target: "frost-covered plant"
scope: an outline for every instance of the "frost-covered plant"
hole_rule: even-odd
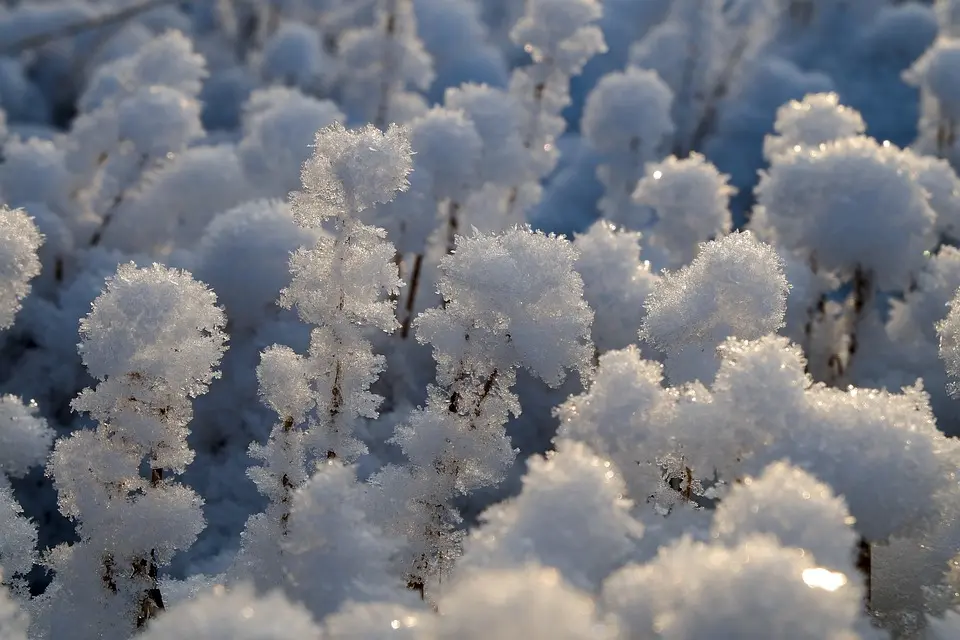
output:
[[[322,467],[292,495],[290,513],[285,532],[279,540],[256,535],[253,522],[246,531],[247,555],[258,554],[278,565],[257,567],[270,573],[251,573],[249,578],[267,590],[279,587],[293,600],[303,604],[318,620],[338,610],[343,603],[395,598],[394,591],[403,585],[388,572],[390,556],[396,550],[393,541],[386,540],[368,521],[364,509],[363,487],[357,483],[354,471],[335,460]],[[268,580],[280,578],[272,585]],[[281,551],[278,555],[275,549],[278,545]]]
[[[32,639],[163,637],[414,639],[547,636],[561,639],[771,637],[837,640],[953,636],[960,541],[960,449],[936,430],[956,433],[954,307],[960,280],[960,181],[951,167],[949,112],[957,0],[901,4],[875,0],[229,0],[130,7],[117,0],[8,1],[0,13],[0,166],[0,202],[27,211],[36,230],[0,232],[0,411],[20,427],[0,430],[0,636],[23,639],[29,613]],[[211,292],[163,266],[165,294],[123,294],[133,311],[81,341],[116,366],[88,381],[76,353],[77,323],[120,262],[185,267],[213,289],[226,311],[216,321]],[[190,386],[159,379],[174,359],[219,358],[225,331],[233,346],[210,393],[192,405]],[[862,110],[878,140],[909,137],[918,94],[899,77],[909,67],[922,96],[921,136],[911,152],[864,140]],[[50,465],[54,486],[26,473],[50,443],[41,416],[63,436]],[[739,233],[758,169],[769,163],[750,230],[773,249]],[[529,213],[543,231],[579,232],[572,243],[518,228]],[[409,145],[386,126],[395,119],[412,122]],[[315,132],[347,118],[361,130],[332,127],[316,148]],[[96,308],[117,297],[122,278],[114,276]],[[388,337],[406,323],[423,345]],[[72,523],[50,514],[55,489]],[[68,402],[86,385],[75,405],[93,416],[71,417]],[[164,332],[179,326],[205,348]],[[577,367],[588,387],[561,379]],[[204,300],[183,313],[182,294]]]
[[[676,450],[670,440],[671,426],[677,415],[677,393],[663,385],[662,364],[643,359],[638,348],[632,345],[626,348],[602,354],[588,389],[580,394],[571,396],[554,411],[560,422],[557,437],[559,442],[570,440],[584,443],[599,455],[610,459],[622,474],[630,497],[637,502],[662,494],[669,502],[670,493],[666,492],[659,463],[661,458]],[[681,487],[689,494],[693,487]]]
[[[756,453],[765,451],[767,447],[803,422],[809,396],[806,391],[813,385],[806,371],[806,361],[800,348],[782,336],[768,335],[754,340],[728,339],[720,348],[721,362],[711,389],[713,408],[710,422],[689,425],[684,437],[687,455],[693,465],[701,469],[716,469],[720,477],[730,483],[744,476],[743,461]]]
[[[243,138],[237,146],[237,154],[246,174],[255,184],[263,197],[282,198],[300,187],[300,167],[312,154],[310,143],[318,130],[345,118],[334,102],[309,97],[294,89],[273,87],[255,91],[245,103],[242,122]]]
[[[594,319],[591,332],[593,341],[599,352],[623,348],[636,342],[645,312],[644,303],[659,277],[651,273],[650,263],[641,259],[640,245],[642,238],[640,233],[617,229],[606,220],[598,220],[584,233],[574,235],[574,246],[579,253],[575,266],[584,283],[584,296],[594,313]]]
[[[799,151],[803,148],[818,149],[820,145],[840,139],[859,136],[864,133],[866,126],[859,112],[840,103],[838,94],[832,93],[807,94],[802,100],[793,100],[778,109],[774,126],[775,134],[769,134],[765,137],[763,150],[765,159],[772,162],[776,156],[791,151]]]
[[[904,158],[915,179],[926,192],[930,206],[936,215],[935,230],[940,237],[940,242],[953,242],[960,233],[960,178],[947,160],[927,155],[918,155],[906,150]]]
[[[270,319],[276,317],[279,310],[276,303],[282,289],[290,280],[289,266],[290,254],[300,247],[314,245],[322,231],[300,227],[294,222],[292,209],[287,203],[275,200],[253,200],[218,214],[210,222],[194,248],[192,270],[197,277],[211,286],[227,313],[230,331],[234,338],[257,331]],[[258,256],[258,260],[249,260],[252,255]]]
[[[350,71],[342,77],[342,93],[345,107],[353,117],[382,129],[392,122],[407,122],[427,109],[424,99],[410,89],[425,91],[434,80],[433,62],[418,36],[413,0],[378,0],[374,25],[348,31],[339,39],[338,52],[342,65]]]
[[[918,151],[949,160],[954,167],[960,166],[960,159],[957,148],[957,128],[960,123],[960,95],[956,93],[957,74],[960,69],[960,40],[948,36],[938,38],[927,52],[908,70],[904,72],[904,79],[921,90],[921,112],[919,126],[919,135],[915,145]]]
[[[318,93],[324,86],[329,85],[337,69],[334,61],[324,48],[321,34],[311,26],[300,22],[282,22],[276,30],[265,43],[256,63],[264,80],[268,83],[296,87],[308,93]]]
[[[416,319],[417,340],[432,345],[437,367],[436,385],[429,386],[426,407],[416,409],[394,437],[411,464],[409,469],[386,468],[377,481],[403,510],[391,527],[409,540],[401,565],[411,587],[422,591],[457,554],[459,516],[451,507],[451,498],[500,482],[515,458],[503,428],[511,414],[519,415],[518,397],[511,391],[521,366],[553,387],[562,383],[568,369],[587,370],[593,348],[588,339],[592,313],[582,297],[583,283],[574,269],[575,251],[567,240],[518,227],[499,235],[458,237],[455,251],[441,260],[439,289],[444,305],[424,312]]]
[[[793,254],[808,262],[813,272],[829,275],[851,286],[839,320],[822,315],[811,318],[806,349],[814,353],[828,352],[827,380],[842,382],[860,345],[859,335],[875,321],[875,303],[879,291],[903,292],[910,288],[924,264],[924,252],[934,248],[936,215],[928,199],[928,194],[915,177],[908,154],[893,146],[864,137],[850,137],[830,142],[815,148],[780,154],[762,175],[755,192],[758,200],[749,226],[785,253]],[[818,322],[837,322],[848,344],[813,345]],[[824,370],[820,362],[815,371]]]
[[[638,226],[634,221],[638,216],[632,205],[631,197],[647,163],[660,159],[666,149],[674,131],[671,115],[672,91],[655,72],[632,68],[624,72],[616,72],[603,76],[587,98],[581,123],[581,131],[587,142],[603,159],[597,174],[606,191],[598,206],[602,216],[613,222],[634,228]]]
[[[420,215],[426,218],[442,218],[442,229],[436,242],[447,253],[453,252],[456,236],[461,229],[460,209],[471,189],[477,185],[477,173],[483,143],[473,123],[463,112],[436,106],[412,121],[409,126],[410,143],[413,151],[413,170],[420,175],[415,183],[418,192],[413,197],[422,197],[424,210]],[[401,337],[407,337],[416,308],[416,303],[429,236],[424,236],[422,230],[433,228],[404,216],[398,221],[402,227],[397,230],[402,242],[417,246],[411,261],[409,285],[402,308]]]
[[[814,561],[832,571],[852,575],[854,571],[854,550],[858,539],[851,526],[854,522],[843,500],[835,496],[830,487],[803,471],[784,462],[777,462],[766,468],[760,476],[745,478],[724,497],[717,509],[713,520],[712,535],[714,539],[733,546],[755,534],[773,534],[783,546],[801,548],[812,553]]]
[[[465,183],[469,188],[460,188],[458,198],[448,200],[441,210],[441,216],[446,222],[446,234],[438,234],[438,238],[446,241],[440,245],[448,252],[452,250],[456,233],[475,228],[487,233],[498,233],[525,221],[524,211],[509,210],[505,195],[527,167],[528,154],[518,133],[524,114],[515,97],[503,89],[468,83],[447,90],[444,94],[444,106],[449,110],[461,112],[479,137],[479,148],[469,140],[470,136],[461,126],[454,128],[452,121],[448,126],[450,139],[457,132],[463,143],[459,151],[460,158],[450,165],[460,168],[472,163],[470,179]],[[431,156],[438,157],[436,146],[443,141],[438,129],[430,138],[420,134],[423,144],[431,142]],[[432,183],[432,173],[418,179],[423,183]],[[415,149],[419,155],[419,145],[415,143]],[[429,124],[423,119],[422,125]],[[419,157],[414,161],[419,165]]]
[[[457,572],[469,572],[477,567],[505,569],[532,563],[557,569],[570,584],[589,592],[596,591],[607,576],[630,559],[643,532],[643,526],[630,515],[631,501],[624,497],[625,486],[617,468],[609,461],[597,456],[582,443],[560,440],[555,451],[542,458],[531,458],[523,482],[523,489],[518,497],[491,507],[480,516],[481,524],[464,543],[464,554],[457,565]],[[549,527],[542,526],[546,520],[552,523]]]
[[[641,337],[666,355],[666,373],[674,384],[697,379],[710,383],[719,365],[716,349],[726,338],[756,339],[779,330],[783,325],[788,284],[783,272],[783,262],[772,247],[761,242],[750,232],[736,232],[721,239],[702,244],[696,258],[687,266],[677,271],[665,273],[657,282],[645,303],[647,312],[641,331]]]
[[[188,144],[203,133],[197,96],[206,73],[204,58],[193,51],[190,40],[178,32],[172,31],[146,44],[134,54],[103,66],[80,101],[82,111],[71,127],[65,161],[75,180],[74,196],[87,217],[95,221],[85,234],[92,246],[102,241],[121,204],[134,192],[145,174],[169,161],[168,155],[183,152]]]
[[[193,248],[214,216],[247,201],[253,194],[235,148],[231,145],[190,147],[174,157],[168,157],[163,164],[141,176],[135,193],[129,194],[116,207],[109,230],[110,246],[135,255],[138,251],[162,259],[176,249]]]
[[[305,608],[290,601],[279,591],[258,597],[250,585],[240,585],[229,590],[218,584],[196,598],[173,607],[169,613],[152,622],[143,634],[137,637],[146,640],[174,640],[191,637],[213,640],[297,640],[320,637],[320,629]]]
[[[35,403],[24,404],[19,398],[11,395],[0,396],[0,492],[0,576],[4,585],[12,588],[14,595],[24,598],[28,597],[26,577],[36,561],[37,529],[35,524],[23,516],[23,509],[14,497],[10,479],[24,477],[33,467],[41,465],[47,458],[54,436],[45,419],[37,415],[37,407]]]
[[[589,58],[607,51],[602,32],[594,23],[602,16],[602,5],[596,0],[528,0],[525,12],[511,31],[511,39],[532,57],[532,64],[518,68],[512,73],[509,90],[523,110],[518,134],[529,156],[524,173],[516,180],[507,194],[507,217],[514,220],[520,212],[526,212],[540,197],[539,181],[553,170],[558,159],[556,140],[567,128],[561,112],[570,102],[569,78],[580,73]]]
[[[858,537],[857,568],[866,575],[870,599],[871,545],[889,540],[891,536],[920,536],[938,526],[943,503],[953,501],[956,447],[935,429],[927,395],[917,386],[897,393],[852,387],[845,391],[812,383],[802,353],[783,338],[770,336],[757,341],[728,341],[721,349],[723,360],[712,389],[712,409],[708,418],[681,423],[677,437],[683,444],[683,452],[695,470],[716,469],[719,478],[728,483],[759,472],[772,462],[785,460],[820,480],[847,503]]]
[[[441,614],[435,620],[435,638],[462,638],[466,640],[479,640],[490,637],[534,637],[541,635],[559,640],[612,640],[618,637],[619,627],[617,620],[604,616],[589,595],[566,582],[558,571],[533,564],[502,570],[477,571],[458,581],[438,603]]]
[[[731,72],[744,52],[733,50],[730,32],[723,15],[723,3],[712,0],[677,0],[671,4],[670,11],[665,20],[646,34],[633,48],[630,55],[630,65],[656,72],[673,92],[672,117],[675,128],[673,147],[674,154],[681,158],[699,148],[713,125],[719,100],[728,89]]]
[[[893,534],[924,529],[937,506],[933,496],[943,487],[942,482],[949,474],[951,444],[935,427],[927,395],[918,387],[906,388],[900,393],[850,387],[847,391],[811,383],[801,352],[782,338],[770,336],[757,341],[727,341],[722,350],[723,361],[713,388],[716,414],[735,448],[706,454],[724,456],[733,463],[726,468],[716,465],[730,481],[742,470],[757,472],[767,464],[784,458],[811,474],[844,498],[856,520],[855,528],[865,540],[881,541]]]
[[[672,155],[661,162],[647,164],[644,175],[632,193],[634,204],[640,210],[642,222],[636,223],[630,220],[619,220],[623,225],[644,230],[643,243],[646,257],[651,260],[655,268],[677,269],[691,262],[695,257],[699,244],[729,234],[733,225],[729,206],[736,189],[728,184],[730,176],[722,173],[700,153],[692,153],[682,160]]]
[[[373,330],[392,332],[397,326],[392,297],[399,289],[394,247],[385,238],[384,230],[361,223],[356,216],[375,205],[388,201],[406,187],[411,164],[411,146],[404,130],[393,125],[385,134],[372,126],[350,131],[337,123],[317,132],[314,156],[304,165],[302,173],[303,190],[293,195],[294,217],[301,226],[313,229],[332,222],[333,235],[321,235],[312,248],[299,248],[289,260],[293,281],[281,292],[280,305],[297,310],[302,320],[313,326],[308,355],[300,355],[288,346],[274,345],[264,350],[258,372],[261,396],[280,418],[266,445],[252,444],[250,454],[262,463],[248,471],[261,493],[271,500],[266,511],[248,520],[242,549],[233,574],[269,589],[282,583],[282,542],[288,531],[293,490],[304,484],[316,462],[335,459],[351,463],[367,450],[355,433],[361,420],[375,417],[382,398],[369,390],[385,367],[384,356],[374,354],[367,334]]]
[[[476,179],[483,142],[472,121],[462,112],[440,107],[429,111],[410,123],[410,140],[415,153],[415,170],[427,173],[429,177],[430,191],[435,207],[444,206],[446,220],[445,247],[447,254],[453,251],[456,235],[460,232],[459,209]]]
[[[777,637],[786,640],[825,638],[833,640],[852,640],[857,638],[861,595],[845,574],[820,567],[803,549],[782,546],[773,536],[753,535],[730,547],[694,541],[687,537],[663,549],[649,564],[628,566],[612,576],[604,585],[602,601],[608,611],[618,614],[630,638],[656,637],[686,639],[718,637],[743,638]],[[790,608],[772,604],[784,601],[792,602]]]
[[[41,266],[37,253],[44,240],[32,219],[23,210],[14,210],[2,205],[0,209],[0,329],[5,329],[12,325],[16,314],[21,308],[21,302],[31,291],[30,281],[40,273]]]
[[[927,395],[917,388],[906,388],[899,394],[854,388],[846,392],[830,388],[815,387],[810,393],[800,426],[785,432],[779,441],[754,459],[753,464],[784,457],[827,484],[846,501],[855,520],[854,527],[860,537],[858,568],[867,575],[868,586],[871,574],[871,544],[884,542],[892,536],[914,536],[928,530],[940,515],[939,496],[949,492],[956,473],[955,446],[936,430]]]
[[[862,378],[866,380],[865,385],[895,388],[913,383],[917,378],[923,378],[925,388],[931,395],[931,403],[937,416],[940,429],[948,433],[954,433],[954,422],[951,409],[953,402],[949,397],[948,373],[940,359],[939,351],[941,342],[936,326],[946,318],[950,309],[948,305],[960,286],[960,250],[950,245],[943,245],[929,259],[918,275],[915,286],[906,292],[902,299],[892,298],[887,309],[887,317],[880,335],[872,334],[870,346],[858,355]]]
[[[159,568],[169,563],[175,552],[187,548],[203,528],[202,499],[195,492],[174,480],[195,457],[186,440],[192,415],[191,399],[203,393],[219,373],[214,369],[225,350],[224,313],[215,304],[215,295],[188,273],[155,265],[140,270],[132,262],[121,266],[81,323],[80,355],[90,374],[99,381],[97,387],[84,390],[73,402],[74,410],[87,412],[99,423],[96,430],[83,430],[58,441],[48,469],[58,490],[61,512],[78,522],[79,543],[56,548],[47,560],[56,573],[39,609],[45,614],[34,622],[51,637],[127,638],[164,607],[158,584]]]
[[[461,111],[471,120],[482,142],[482,148],[478,164],[476,184],[490,183],[508,187],[518,173],[524,170],[526,153],[521,140],[517,135],[523,113],[514,96],[502,89],[482,84],[467,83],[447,89],[444,95],[444,106],[449,109]],[[478,226],[482,224],[483,220],[477,220]]]

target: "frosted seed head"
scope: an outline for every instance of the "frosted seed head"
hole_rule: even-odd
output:
[[[837,93],[807,94],[801,101],[793,100],[778,109],[774,126],[776,134],[767,135],[764,141],[764,157],[771,162],[775,156],[804,149],[817,149],[819,145],[839,139],[862,135],[867,128],[858,110],[840,104]]]
[[[371,124],[360,129],[348,130],[337,122],[317,132],[314,155],[304,164],[301,174],[303,191],[295,195],[293,202],[296,218],[302,226],[317,226],[329,217],[353,215],[377,204],[392,201],[398,192],[408,189],[407,177],[412,167],[412,151],[406,128],[393,125],[384,133]]]
[[[524,170],[528,155],[518,134],[523,116],[520,106],[513,95],[502,89],[481,84],[465,83],[457,87],[449,87],[444,94],[444,105],[449,109],[462,110],[472,122],[484,145],[480,165],[481,181],[489,181],[509,186]]]
[[[37,405],[32,402],[24,404],[18,397],[10,395],[0,396],[0,472],[13,477],[20,477],[26,474],[30,468],[42,464],[48,455],[55,433],[47,424],[46,420],[38,415]]]
[[[610,460],[597,456],[583,443],[561,440],[556,451],[544,457],[531,457],[520,496],[490,508],[481,515],[482,525],[466,540],[464,555],[458,565],[458,569],[468,571],[477,567],[507,569],[533,562],[543,566],[556,568],[569,583],[588,591],[595,591],[604,577],[628,559],[643,532],[643,526],[630,515],[631,502],[623,498],[626,488],[617,468]]]
[[[650,211],[654,217],[653,225],[646,234],[646,245],[665,255],[669,268],[677,268],[689,264],[697,253],[699,244],[729,233],[733,225],[729,207],[730,199],[738,191],[728,183],[730,176],[722,173],[701,154],[693,153],[682,159],[671,156],[661,162],[647,164],[644,176],[637,185],[633,195],[634,202]]]
[[[200,102],[172,88],[156,85],[141,89],[120,104],[116,114],[119,139],[131,141],[137,153],[156,159],[162,158],[169,153],[181,151],[191,141],[203,135],[203,127],[200,118]]]
[[[960,115],[960,38],[940,36],[933,44],[903,75],[905,81],[930,93],[937,103],[944,116],[956,122]]]
[[[100,380],[115,376],[136,376],[145,380],[163,380],[190,395],[201,393],[216,375],[214,370],[225,349],[225,314],[216,304],[216,296],[207,286],[193,279],[190,273],[156,264],[138,269],[134,263],[120,265],[115,276],[108,279],[106,289],[94,302],[91,311],[80,323],[80,354],[90,374]]]
[[[736,232],[728,236],[701,245],[699,253],[690,265],[672,273],[664,273],[645,302],[647,313],[641,333],[642,337],[666,353],[678,352],[694,344],[713,349],[728,337],[755,339],[776,331],[783,326],[788,286],[783,270],[783,263],[773,248],[759,241],[749,232]]]
[[[29,281],[40,273],[41,266],[37,252],[43,242],[43,238],[32,219],[21,210],[12,210],[3,205],[0,209],[0,329],[4,329],[12,325],[16,314],[21,308],[21,302],[29,293],[31,288]]]
[[[260,184],[271,197],[282,198],[301,187],[300,170],[313,153],[310,143],[317,131],[338,121],[343,121],[345,117],[336,104],[328,100],[319,100],[305,95],[297,90],[284,87],[272,87],[254,91],[244,106],[243,125],[244,136],[237,147],[237,155],[251,179]]]
[[[754,535],[731,547],[697,542],[685,537],[669,547],[662,548],[656,558],[648,564],[627,566],[608,579],[603,590],[602,599],[606,609],[620,616],[631,637],[706,638],[781,638],[785,640],[802,640],[807,638],[854,639],[863,595],[855,577],[837,572],[825,572],[804,550],[782,546],[773,536]],[[782,601],[792,602],[790,608],[770,604]]]
[[[755,453],[748,466],[756,472],[769,462],[785,459],[825,483],[847,502],[857,532],[869,541],[882,541],[893,535],[911,535],[927,526],[940,510],[933,497],[943,484],[943,478],[956,470],[950,464],[952,443],[937,429],[927,394],[918,385],[905,388],[899,393],[852,387],[846,391],[818,386],[807,391],[806,410],[767,447]]]
[[[835,496],[832,489],[805,472],[785,462],[777,462],[767,467],[759,477],[745,479],[734,487],[723,499],[714,516],[713,537],[727,544],[735,544],[755,534],[773,534],[783,546],[805,549],[812,553],[815,562],[833,571],[854,575],[855,569],[853,561],[857,535],[852,526],[854,519],[850,516],[844,501]]]
[[[494,235],[458,236],[455,253],[442,258],[439,291],[447,303],[444,308],[428,310],[417,318],[417,336],[419,341],[432,343],[438,357],[454,366],[462,359],[466,364],[478,357],[488,358],[495,368],[506,372],[522,365],[552,386],[562,383],[567,369],[588,370],[592,351],[589,335],[593,314],[583,299],[583,282],[574,269],[576,252],[569,240],[519,227]],[[456,371],[443,371],[442,376],[455,375]]]
[[[888,290],[905,290],[925,262],[924,253],[936,245],[935,223],[936,216],[922,187],[901,150],[864,137],[851,137],[827,143],[818,148],[778,156],[755,189],[758,206],[751,224],[784,250],[815,260],[818,269],[849,280],[857,269],[870,273],[876,287]]]
[[[514,27],[510,34],[513,41],[527,50],[533,56],[534,62],[540,62],[547,56],[559,52],[565,45],[575,50],[586,48],[595,50],[588,53],[584,50],[584,61],[594,54],[606,50],[601,34],[598,42],[593,36],[593,31],[598,29],[590,24],[602,18],[602,4],[596,0],[529,0],[526,4],[526,12]]]
[[[948,160],[931,156],[916,154],[909,150],[904,150],[904,160],[909,168],[914,172],[915,179],[926,192],[930,206],[936,215],[936,231],[955,239],[960,233],[960,180]]]
[[[645,311],[643,304],[659,277],[650,271],[650,263],[641,260],[640,248],[641,234],[617,229],[611,223],[601,220],[593,224],[585,233],[575,235],[574,247],[580,252],[574,267],[584,280],[584,296],[595,314],[592,330],[593,340],[600,351],[623,348],[636,342],[638,333]]]
[[[290,281],[289,258],[291,252],[302,246],[314,244],[317,236],[316,231],[303,229],[295,224],[289,204],[276,200],[252,200],[216,215],[207,226],[196,249],[195,276],[211,286],[224,306],[234,332],[255,331],[277,311],[276,303],[282,287]]]
[[[191,98],[199,97],[202,87],[202,82],[208,75],[205,58],[194,51],[192,41],[179,31],[169,31],[150,40],[134,53],[99,66],[94,73],[78,104],[81,112],[88,113],[110,101],[122,100],[142,88],[153,86],[167,87]]]
[[[475,185],[483,143],[472,122],[463,112],[441,107],[436,107],[409,123],[410,142],[414,153],[414,166],[416,171],[423,171],[430,175],[435,200],[450,198],[459,201],[465,197],[470,187]]]
[[[662,145],[675,131],[671,116],[673,93],[656,72],[637,68],[630,68],[624,72],[613,72],[602,77],[587,98],[581,123],[581,130],[589,145],[601,153],[613,155],[617,158],[631,159],[639,165],[656,157]]]

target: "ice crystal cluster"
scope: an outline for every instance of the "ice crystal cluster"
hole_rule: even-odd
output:
[[[213,3],[118,0],[8,1],[0,5],[0,640],[422,640],[512,638],[575,640],[956,640],[960,635],[960,15],[958,0],[219,0]]]

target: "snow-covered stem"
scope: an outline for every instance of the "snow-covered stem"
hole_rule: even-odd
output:
[[[79,101],[80,115],[74,122],[68,137],[66,164],[76,174],[72,198],[87,214],[96,217],[96,226],[88,232],[88,246],[100,245],[121,207],[142,184],[147,171],[161,167],[203,133],[198,96],[207,73],[204,58],[193,51],[192,44],[182,33],[171,31],[149,42],[133,54],[113,61],[99,68]]]
[[[338,47],[340,62],[348,72],[342,76],[344,104],[353,115],[383,130],[390,122],[407,122],[427,109],[422,97],[409,89],[425,91],[435,79],[432,58],[417,35],[416,17],[412,0],[378,0],[375,12],[375,25],[346,31],[340,41]]]
[[[252,445],[250,454],[263,463],[248,472],[262,493],[272,500],[265,513],[253,516],[248,522],[244,544],[232,574],[234,580],[253,579],[258,586],[269,589],[283,583],[277,556],[282,553],[281,542],[288,533],[292,494],[307,481],[317,463],[335,459],[349,465],[367,450],[355,433],[361,419],[377,417],[382,398],[369,390],[385,367],[385,357],[374,354],[367,334],[375,329],[389,333],[399,327],[394,313],[400,284],[394,246],[385,239],[386,231],[361,223],[356,217],[366,209],[393,199],[399,191],[406,189],[411,163],[411,146],[404,130],[392,125],[385,134],[373,126],[351,131],[336,123],[317,132],[314,156],[302,167],[303,190],[293,195],[293,213],[301,226],[313,229],[330,222],[332,236],[323,234],[312,248],[300,248],[291,256],[292,283],[281,292],[280,305],[297,310],[303,322],[313,325],[308,355],[302,356],[286,346],[274,345],[263,352],[258,370],[261,397],[281,418],[265,446]]]
[[[413,255],[413,261],[409,283],[404,306],[404,313],[400,335],[404,340],[408,337],[416,306],[416,299],[421,279],[424,261],[424,255],[420,253]]]
[[[88,412],[98,423],[97,431],[81,431],[59,441],[48,469],[58,489],[61,512],[80,521],[81,541],[51,558],[57,573],[46,603],[53,636],[62,633],[61,626],[69,625],[73,611],[89,608],[82,637],[122,637],[143,626],[164,607],[158,580],[159,567],[169,562],[174,552],[189,546],[203,527],[202,500],[189,489],[173,481],[195,457],[186,440],[192,409],[191,399],[203,393],[220,372],[214,370],[225,349],[225,316],[212,292],[188,273],[155,265],[139,270],[133,263],[121,265],[82,323],[80,353],[91,375],[99,381],[97,388],[83,390],[73,403],[74,410]],[[140,474],[145,463],[146,477]]]
[[[653,29],[632,48],[630,64],[658,72],[674,94],[673,118],[676,128],[673,149],[674,155],[682,158],[700,145],[713,128],[718,105],[725,94],[746,48],[746,39],[732,47],[721,1],[677,0],[671,4],[670,12],[665,21]]]
[[[818,144],[818,138],[858,128],[857,120],[829,105],[813,111],[811,103],[806,120],[790,137],[799,136],[790,150],[773,154],[771,167],[763,173],[755,192],[758,200],[749,226],[792,258],[807,263],[815,278],[849,286],[851,292],[837,314],[826,301],[824,314],[811,316],[808,351],[814,373],[825,366],[814,359],[825,358],[826,381],[843,386],[848,383],[852,355],[865,348],[860,335],[865,322],[878,323],[875,301],[880,291],[907,293],[926,262],[925,253],[935,248],[938,234],[937,213],[933,208],[931,196],[942,181],[929,182],[924,176],[933,172],[911,152],[861,136],[843,137]],[[821,306],[815,299],[829,293],[829,288],[814,292],[808,303],[816,315]]]
[[[605,195],[599,206],[604,218],[634,228],[638,227],[631,199],[638,180],[642,177],[646,164],[660,158],[674,131],[671,115],[672,91],[655,72],[629,68],[625,73],[612,73],[603,77],[587,98],[581,123],[581,130],[588,144],[603,156],[604,162],[597,170],[598,177],[605,187]]]
[[[958,126],[960,122],[960,101],[954,93],[960,66],[960,39],[950,35],[941,35],[932,45],[903,75],[904,80],[920,89],[921,112],[918,127],[918,137],[914,145],[919,152],[932,154],[949,160],[957,168],[960,159],[957,148]]]
[[[530,157],[530,162],[521,181],[517,181],[506,192],[506,214],[508,219],[517,219],[518,215],[533,204],[522,191],[533,187],[556,166],[558,155],[556,140],[567,127],[560,112],[570,103],[569,78],[579,74],[589,59],[607,50],[602,31],[594,24],[602,15],[602,5],[596,0],[527,0],[525,13],[511,31],[511,39],[531,56],[532,64],[516,69],[511,76],[509,92],[514,95],[523,112],[519,136]]]
[[[389,48],[385,48],[386,55],[381,58],[381,76],[377,106],[373,124],[380,129],[384,129],[388,123],[388,112],[393,86],[395,82],[394,78],[396,74],[395,67],[398,63]],[[384,5],[383,30],[383,38],[389,43],[397,38],[398,24],[401,13],[411,14],[413,9],[411,0],[386,0]]]
[[[410,471],[388,470],[380,473],[380,485],[403,484],[409,513],[393,526],[411,536],[409,550],[401,562],[410,587],[422,591],[458,552],[459,536],[453,531],[459,517],[449,504],[455,496],[500,483],[515,456],[504,429],[509,416],[520,414],[519,400],[512,390],[519,367],[524,367],[551,385],[561,384],[569,368],[587,371],[593,347],[589,342],[589,325],[593,315],[582,298],[582,281],[573,268],[576,252],[566,239],[535,233],[528,228],[516,228],[499,235],[457,237],[456,251],[441,259],[439,289],[445,304],[420,314],[415,324],[419,342],[432,344],[437,365],[437,384],[429,387],[426,407],[414,411],[407,423],[399,428],[394,438],[410,461]],[[537,343],[548,335],[551,348]]]

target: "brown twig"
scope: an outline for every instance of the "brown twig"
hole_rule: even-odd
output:
[[[415,302],[418,291],[424,258],[423,254],[417,254],[414,259],[410,285],[405,306],[405,313],[401,329],[401,338],[405,339],[408,337],[415,309]]]

